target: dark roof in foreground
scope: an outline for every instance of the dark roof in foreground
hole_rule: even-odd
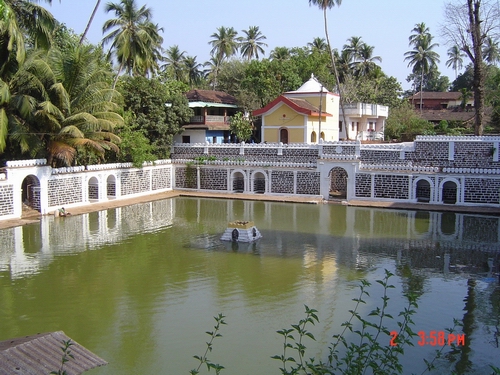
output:
[[[237,101],[235,97],[224,92],[220,91],[208,90],[203,90],[195,89],[187,92],[186,95],[188,101],[199,101],[216,103],[227,104],[232,104],[237,105]]]
[[[62,347],[65,341],[71,340],[72,344],[69,349],[74,358],[69,358],[69,361],[65,363],[63,370],[69,375],[78,375],[93,368],[105,365],[108,363],[68,337],[61,331],[56,332],[40,334],[7,340],[0,342],[0,374],[5,375],[46,375],[53,371],[59,371],[63,355]]]

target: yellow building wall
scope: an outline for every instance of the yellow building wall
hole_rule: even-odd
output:
[[[298,113],[282,102],[281,105],[271,113],[263,116],[263,140],[272,143],[280,141],[280,128],[287,128],[288,132],[288,143],[311,143],[311,134],[315,130],[317,141],[320,137],[318,117],[311,117]],[[321,97],[322,105],[322,112],[331,114],[333,116],[322,116],[321,123],[321,132],[324,133],[324,142],[339,141],[339,99],[338,95],[326,94]],[[289,95],[292,97],[304,99],[313,105],[319,108],[320,97],[318,93],[311,96],[303,95]]]
[[[288,131],[288,143],[304,143],[304,132],[303,128],[286,127]],[[275,143],[280,142],[279,135],[280,137],[280,128],[276,128],[264,129],[264,141],[271,143]]]
[[[271,113],[267,115],[263,116],[265,126],[277,126],[284,127],[297,126],[304,127],[304,115],[298,113],[286,105],[282,103],[278,108]]]

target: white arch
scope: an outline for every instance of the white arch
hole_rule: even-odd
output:
[[[248,190],[248,176],[245,170],[239,168],[231,171],[229,184],[228,189],[229,191],[233,192],[233,185],[235,177],[235,176],[237,173],[241,173],[243,176],[244,185],[243,192],[249,191]]]
[[[107,176],[105,182],[106,180],[106,185],[105,187],[106,191],[105,195],[109,198],[116,198],[117,192],[117,179],[116,175],[112,173]]]
[[[254,184],[255,180],[255,176],[257,173],[261,173],[264,176],[265,180],[265,189],[264,194],[269,192],[269,177],[265,170],[263,169],[255,169],[257,170],[252,170],[250,177],[250,187],[252,192],[255,192],[255,188]]]
[[[426,176],[418,176],[413,182],[411,196],[416,202],[417,200],[416,193],[417,189],[417,185],[419,181],[424,180],[428,182],[430,186],[430,199],[429,203],[430,203],[434,202],[435,192],[435,181],[432,179]]]
[[[462,203],[462,186],[459,179],[452,177],[447,177],[442,180],[441,180],[439,184],[438,197],[437,201],[441,203],[443,203],[443,199],[442,195],[443,187],[446,182],[453,182],[455,183],[457,188],[456,195],[456,204],[461,203]]]

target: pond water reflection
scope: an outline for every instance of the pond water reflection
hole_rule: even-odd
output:
[[[500,221],[498,217],[451,213],[385,210],[339,206],[189,198],[177,198],[63,218],[44,217],[40,224],[0,230],[0,340],[41,332],[60,330],[108,361],[110,365],[88,372],[94,374],[187,373],[197,365],[192,356],[202,354],[208,337],[203,333],[214,326],[213,316],[223,312],[228,323],[215,343],[210,359],[225,366],[229,374],[278,374],[280,363],[269,356],[282,353],[282,341],[275,331],[296,323],[304,316],[304,304],[319,310],[320,324],[312,329],[318,342],[308,344],[309,356],[323,357],[332,335],[340,332],[340,325],[348,318],[361,278],[372,282],[369,301],[361,312],[367,313],[380,303],[382,290],[374,280],[383,278],[385,268],[395,273],[389,306],[395,317],[405,304],[403,293],[410,290],[419,295],[419,308],[415,319],[414,331],[441,331],[453,325],[453,317],[463,322],[466,344],[457,351],[445,347],[446,359],[437,360],[437,372],[486,373],[499,357],[500,291],[492,270],[499,263]],[[252,219],[264,238],[250,245],[219,241],[228,221]],[[413,348],[407,348],[403,361],[405,373],[422,372],[425,367],[423,358],[432,360],[435,347],[417,345],[418,337]],[[389,329],[397,329],[396,322],[388,322]]]

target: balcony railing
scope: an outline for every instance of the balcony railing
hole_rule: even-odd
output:
[[[345,114],[353,116],[383,116],[388,117],[388,107],[380,105],[363,103],[348,103],[344,105]]]
[[[190,123],[202,124],[217,123],[222,123],[229,124],[231,117],[231,116],[208,115],[206,115],[208,116],[197,115],[199,116],[192,116],[190,119]]]

